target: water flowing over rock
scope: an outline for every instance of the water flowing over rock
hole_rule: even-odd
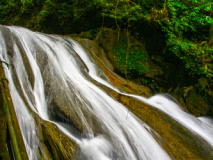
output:
[[[10,27],[0,26],[0,59],[15,66],[11,69],[4,68],[5,74],[9,82],[9,86],[16,113],[18,118],[22,134],[29,159],[69,159],[92,160],[139,160],[194,159],[213,159],[213,134],[212,119],[204,118],[199,119],[183,111],[176,101],[171,97],[165,94],[157,95],[147,98],[141,96],[150,96],[150,90],[144,86],[140,86],[124,80],[111,71],[112,67],[104,56],[103,51],[97,46],[93,45],[93,42],[86,40],[78,40],[78,42],[69,38],[62,37],[55,35],[48,35],[31,31],[20,27]]]

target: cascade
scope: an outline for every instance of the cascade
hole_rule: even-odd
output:
[[[67,141],[71,140],[76,143],[79,149],[75,156],[76,159],[97,160],[135,160],[139,159],[158,160],[176,159],[164,146],[164,140],[158,132],[141,119],[136,116],[121,103],[111,96],[104,88],[114,93],[135,99],[149,106],[161,114],[163,114],[182,127],[184,131],[195,137],[201,147],[206,149],[202,152],[209,159],[213,159],[213,124],[210,118],[203,117],[197,118],[185,112],[175,101],[171,96],[164,94],[157,95],[147,98],[137,95],[122,92],[113,84],[112,84],[107,76],[99,67],[88,52],[76,41],[69,38],[35,32],[29,30],[24,28],[12,26],[0,26],[0,59],[12,65],[13,69],[8,69],[4,67],[5,74],[9,82],[9,87],[25,145],[29,159],[34,160],[50,156],[54,149],[50,149],[55,142],[49,143],[44,140],[47,136],[41,136],[45,131],[45,127],[51,124],[58,129],[55,136],[61,139],[59,146],[63,149],[68,142],[64,142],[61,138],[65,135]],[[62,157],[66,158],[73,149],[69,149]],[[51,158],[57,159],[55,156]]]

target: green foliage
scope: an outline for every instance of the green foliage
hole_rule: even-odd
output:
[[[128,45],[126,40],[122,40],[124,41],[119,42],[113,47],[112,51],[116,58],[117,63],[116,66],[116,70],[122,74],[126,74],[131,77],[134,77],[138,75],[142,75],[148,72],[148,70],[146,66],[145,67],[147,56],[147,54],[144,54],[141,48],[138,47],[133,45],[130,45],[128,50]]]
[[[48,33],[56,33],[61,34],[79,32],[88,30],[96,28],[97,25],[101,26],[101,21],[98,23],[101,16],[94,6],[94,5],[91,1],[87,0],[82,1],[78,0],[77,1],[73,0],[68,0],[70,1],[64,0],[20,0],[16,1],[12,0],[2,0],[0,3],[0,24],[13,25],[17,25],[26,27],[30,29],[42,31]]]
[[[107,0],[93,0],[95,5],[100,8],[102,9],[102,13],[101,13],[103,17],[109,17],[116,20],[116,24],[119,29],[120,29],[118,22],[122,23],[120,24],[123,25],[127,25],[128,27],[130,26],[129,22],[134,22],[139,20],[143,17],[141,5],[136,4],[134,1],[126,0],[113,0],[115,1]]]
[[[136,0],[132,1],[126,0],[116,0],[112,1],[108,0],[93,0],[95,5],[101,8],[103,17],[109,17],[116,20],[116,24],[119,29],[126,26],[130,27],[136,23],[142,20],[146,21],[148,23],[152,23],[159,27],[165,34],[166,38],[167,52],[166,54],[173,54],[185,67],[185,71],[192,77],[199,77],[204,76],[209,78],[213,77],[213,71],[211,65],[207,64],[206,62],[213,60],[213,51],[208,45],[208,29],[211,24],[213,24],[212,12],[213,8],[213,2],[210,0],[190,0],[186,1],[180,0],[173,1],[175,0],[156,0],[150,1],[144,0],[140,1]]]
[[[169,50],[171,54],[173,54],[182,61],[185,66],[185,68],[189,73],[192,76],[197,76],[201,75],[205,76],[209,78],[213,77],[213,75],[212,68],[208,66],[206,62],[213,60],[212,57],[213,50],[210,48],[204,45],[205,46],[199,45],[203,43],[202,42],[198,43],[195,43],[191,41],[183,39],[183,40],[178,39],[176,38],[172,38],[170,37],[167,42],[167,45]],[[205,41],[204,43],[207,45],[207,44]]]
[[[185,71],[189,73],[192,77],[203,76],[210,78],[213,77],[213,72],[211,67],[206,63],[212,60],[213,51],[208,45],[208,29],[211,24],[213,24],[212,12],[213,8],[213,2],[209,0],[198,1],[194,0],[184,1],[179,0],[175,1],[171,0],[167,0],[161,8],[157,9],[153,6],[150,13],[146,15],[145,19],[150,22],[159,25],[166,35],[166,41],[168,53],[166,54],[171,54],[175,55],[177,59],[181,60],[183,65],[185,66]],[[207,30],[203,33],[202,30]]]
[[[146,78],[142,78],[141,81],[142,84],[148,87],[154,91],[156,91],[160,88],[159,87],[157,83],[154,79],[151,80]]]
[[[21,0],[22,6],[22,12],[27,11],[25,12],[29,12],[31,7],[35,6],[34,5],[33,0]]]
[[[15,17],[18,12],[19,12],[18,3],[11,0],[4,0],[0,1],[0,24],[4,24],[9,23],[12,21],[13,17]]]

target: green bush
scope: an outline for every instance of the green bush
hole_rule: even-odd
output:
[[[131,45],[128,47],[127,41],[123,40],[124,41],[117,42],[113,48],[112,51],[116,58],[116,70],[127,77],[128,76],[130,76],[130,78],[139,76],[148,72],[148,70],[146,66],[147,54],[143,53],[143,51],[141,48],[134,45]]]

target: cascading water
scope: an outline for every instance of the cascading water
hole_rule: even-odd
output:
[[[79,159],[98,160],[108,160],[112,159],[123,160],[150,159],[155,160],[159,159],[161,160],[172,159],[161,146],[161,137],[150,127],[125,108],[122,104],[118,102],[97,86],[96,83],[102,84],[118,93],[138,99],[154,107],[162,110],[167,114],[207,141],[213,147],[213,128],[210,121],[200,120],[182,111],[177,104],[167,98],[160,96],[155,96],[148,99],[135,95],[122,93],[107,81],[107,77],[98,67],[78,43],[70,39],[61,37],[54,35],[47,35],[33,32],[23,28],[17,27],[0,27],[0,59],[14,65],[13,69],[5,69],[5,73],[9,83],[9,87],[27,151],[29,159],[39,159],[38,154],[40,140],[38,134],[38,128],[34,119],[35,114],[39,116],[42,120],[53,123],[80,147],[80,152]],[[77,129],[68,130],[68,125],[72,122]]]

